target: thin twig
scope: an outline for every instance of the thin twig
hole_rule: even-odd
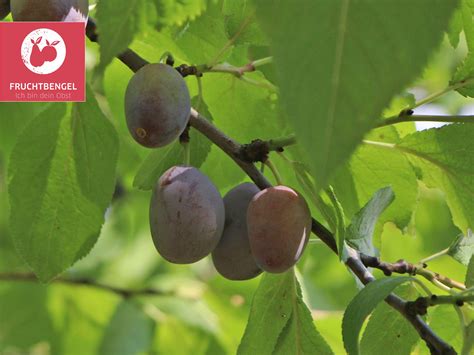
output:
[[[267,80],[256,80],[243,75],[246,73],[254,72],[258,66],[264,65],[272,62],[272,57],[268,57],[260,59],[248,63],[240,67],[234,66],[228,63],[217,64],[213,66],[206,64],[194,65],[182,64],[174,68],[184,77],[192,75],[199,77],[203,76],[204,73],[225,73],[230,74],[250,84],[267,89],[274,92],[278,92],[278,88]]]
[[[466,290],[466,286],[461,282],[452,279],[446,276],[440,274],[436,272],[431,271],[425,268],[421,268],[417,269],[416,274],[421,276],[434,283],[438,282],[443,285],[449,289],[456,288],[454,289],[462,290],[460,291]]]
[[[432,122],[455,123],[474,123],[474,115],[453,115],[449,116],[435,115],[398,115],[400,116],[395,116],[379,121],[375,128],[383,127],[400,123],[407,122]]]
[[[446,248],[442,250],[425,258],[421,260],[420,259],[420,263],[426,263],[433,260],[445,255],[449,252],[450,249],[448,248]]]
[[[474,83],[474,78],[466,78],[468,79],[461,80],[452,84],[448,86],[444,89],[438,92],[436,92],[415,103],[412,107],[409,108],[413,109],[416,108],[428,103],[432,102],[448,92],[456,90],[464,87],[473,83]]]
[[[462,283],[435,272],[428,270],[426,264],[416,264],[410,263],[404,260],[399,260],[394,263],[385,262],[380,260],[380,258],[367,255],[360,253],[361,260],[365,266],[381,270],[386,276],[390,276],[392,273],[416,275],[419,275],[425,278],[429,281],[436,284],[436,286],[443,285],[441,289],[448,290],[452,288],[458,289],[463,291],[466,290],[466,286]]]
[[[273,62],[273,57],[266,57],[264,58],[258,59],[250,62],[240,67],[237,67],[228,63],[217,64],[213,66],[206,66],[208,65],[200,66],[196,66],[201,73],[207,72],[224,73],[229,73],[239,77],[243,76],[246,73],[255,71],[257,67],[264,65],[269,64]]]
[[[74,278],[58,277],[51,282],[58,283],[92,287],[114,293],[126,298],[137,296],[154,296],[173,295],[173,292],[165,292],[158,290],[149,288],[143,289],[129,289],[103,284],[91,279],[83,278]],[[37,282],[38,280],[34,273],[9,272],[4,273],[0,273],[0,280],[9,281],[14,281]]]

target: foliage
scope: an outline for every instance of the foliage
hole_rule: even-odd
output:
[[[410,302],[431,293],[464,300],[463,305],[430,305],[422,322],[459,353],[470,354],[474,345],[474,317],[471,306],[474,283],[473,233],[474,227],[474,124],[460,114],[471,108],[474,91],[474,4],[472,0],[331,1],[235,0],[98,0],[89,15],[96,20],[99,43],[87,42],[88,74],[87,102],[67,104],[0,103],[0,353],[87,354],[332,354],[428,353],[426,344],[403,315],[382,301],[392,292]],[[239,152],[225,152],[191,123],[187,148],[177,140],[166,147],[150,150],[136,144],[128,132],[124,112],[125,91],[133,73],[116,58],[128,47],[153,64],[171,53],[177,67],[183,64],[202,71],[185,77],[195,109],[214,127],[244,145],[257,138],[277,145],[267,153],[276,176],[268,166],[261,170],[269,181],[290,186],[304,195],[314,218],[336,238],[339,258],[313,234],[299,263],[283,274],[264,273],[254,280],[231,282],[216,274],[209,257],[193,265],[172,265],[156,254],[149,231],[148,208],[153,186],[166,169],[184,163],[189,148],[189,163],[211,179],[222,195],[239,183],[250,180],[233,159],[240,160]],[[370,268],[376,279],[365,286],[340,263],[361,262],[359,252],[389,262],[405,258],[414,268],[408,277]],[[450,125],[420,131],[414,121],[452,121]],[[443,109],[446,117],[420,117],[429,108]],[[466,291],[439,280],[442,275],[466,284]]]

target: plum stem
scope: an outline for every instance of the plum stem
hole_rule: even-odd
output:
[[[268,159],[263,163],[267,166],[268,166],[275,178],[276,183],[279,185],[283,185],[282,179],[280,174],[277,168],[272,162],[270,159]]]
[[[200,109],[203,101],[203,90],[202,81],[200,76],[196,76],[197,83],[198,89],[198,103],[197,101],[196,107],[198,110]]]
[[[190,145],[187,141],[186,143],[182,143],[183,151],[184,151],[183,164],[187,166],[191,165],[190,164]]]

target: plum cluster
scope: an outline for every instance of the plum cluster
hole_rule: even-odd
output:
[[[307,243],[311,229],[311,218],[308,206],[303,198],[291,188],[284,186],[276,186],[260,191],[257,186],[251,183],[243,183],[233,188],[222,199],[217,189],[210,180],[197,169],[189,166],[174,166],[164,173],[154,188],[150,204],[150,226],[154,245],[161,256],[172,263],[185,264],[196,262],[211,254],[215,268],[224,277],[231,280],[248,280],[258,275],[263,271],[278,273],[285,272],[299,260]]]
[[[171,167],[160,177],[153,190],[149,212],[151,235],[158,253],[169,262],[180,264],[194,263],[211,254],[215,268],[225,278],[233,280],[248,280],[258,275],[263,271],[278,273],[288,270],[299,260],[308,241],[311,228],[311,217],[307,203],[297,192],[287,186],[275,186],[261,191],[254,183],[243,183],[233,188],[223,198],[211,180],[194,167],[182,165]],[[165,64],[149,64],[137,71],[130,81],[125,94],[125,114],[128,128],[134,140],[143,146],[150,148],[162,147],[176,140],[183,132],[188,124],[191,108],[189,92],[184,80],[176,70]]]
[[[150,204],[150,226],[153,242],[159,254],[170,262],[180,264],[194,263],[211,254],[216,269],[224,277],[233,280],[244,280],[253,278],[263,271],[278,273],[288,270],[299,260],[308,241],[311,228],[311,217],[307,203],[297,192],[287,186],[277,186],[261,190],[253,183],[243,183],[233,188],[222,198],[218,190],[208,177],[192,166],[173,166],[161,176],[154,187]],[[189,122],[191,103],[188,89],[182,76],[170,66],[158,63],[147,65],[138,70],[129,82],[125,95],[125,114],[128,128],[134,140],[143,146],[150,148],[162,147],[176,140],[185,130]],[[88,0],[0,0],[0,18],[6,17],[11,10],[14,21],[87,21]]]

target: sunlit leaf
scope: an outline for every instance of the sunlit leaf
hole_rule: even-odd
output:
[[[432,51],[439,45],[452,13],[456,6],[456,1],[376,1],[369,0],[357,1],[342,0],[332,1],[301,1],[297,6],[292,2],[280,0],[258,1],[258,16],[270,40],[278,72],[282,103],[289,123],[293,126],[300,142],[307,152],[306,160],[311,164],[313,174],[319,187],[324,187],[340,165],[348,159],[366,132],[371,129],[393,96],[397,94],[419,74]]]
[[[378,251],[373,244],[373,235],[377,221],[380,215],[392,202],[395,198],[391,187],[387,187],[377,191],[372,198],[353,218],[347,229],[345,238],[348,243],[359,251],[372,256],[378,255]]]
[[[454,223],[464,232],[474,229],[474,149],[471,143],[474,132],[474,126],[469,124],[452,124],[440,128],[427,130],[415,133],[406,137],[397,145],[397,149],[403,152],[415,166],[421,169],[423,181],[430,187],[438,187],[445,193],[447,202],[453,216]]]
[[[112,196],[115,186],[115,168],[118,150],[118,143],[114,129],[102,114],[95,101],[92,92],[88,91],[88,102],[75,104],[70,112],[63,104],[53,105],[29,123],[19,138],[11,156],[9,192],[11,210],[10,225],[14,243],[19,253],[42,281],[48,281],[88,253],[97,239],[104,217],[105,210]]]
[[[97,15],[101,58],[100,67],[105,68],[112,60],[117,55],[124,51],[132,41],[135,34],[144,27],[146,20],[146,4],[145,0],[100,0],[97,5]]]
[[[474,235],[472,230],[468,230],[467,235],[460,234],[456,239],[450,246],[448,250],[448,255],[452,256],[456,260],[465,265],[468,265],[472,256],[474,253]]]

